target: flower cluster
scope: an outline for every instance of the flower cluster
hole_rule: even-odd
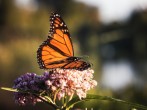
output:
[[[42,93],[46,94],[50,93],[53,97],[55,94],[58,99],[59,100],[65,96],[69,96],[71,97],[75,94],[77,94],[81,100],[81,98],[84,98],[86,97],[86,92],[97,85],[97,83],[94,79],[93,81],[93,72],[95,72],[91,69],[89,69],[81,71],[73,69],[54,69],[54,70],[47,72],[47,71],[42,75],[37,75],[33,73],[27,73],[21,76],[14,81],[14,86],[12,87],[23,92],[16,92],[14,93],[14,97],[16,102],[21,105],[30,104],[34,104],[37,102],[41,102],[40,98],[39,98],[33,93],[38,94],[42,94]]]
[[[45,82],[48,87],[49,90],[50,88],[53,92],[59,90],[59,93],[58,91],[57,96],[59,100],[66,95],[71,96],[76,93],[79,97],[81,100],[81,98],[85,98],[86,96],[87,91],[96,86],[97,84],[98,83],[94,80],[92,80],[93,78],[93,74],[92,74],[94,71],[90,69],[84,70],[85,71],[80,71],[73,69],[57,69],[55,70],[54,70],[52,74],[46,75],[48,76],[48,80],[45,81],[47,82]]]
[[[27,73],[19,77],[14,81],[14,85],[13,88],[24,92],[15,92],[14,94],[15,102],[21,105],[30,104],[36,104],[36,102],[41,102],[41,100],[32,94],[31,95],[32,91],[34,93],[41,93],[44,89],[44,77],[42,76],[37,75],[34,73]],[[28,92],[31,92],[29,95]]]

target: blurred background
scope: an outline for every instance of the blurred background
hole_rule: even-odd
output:
[[[110,0],[112,1],[104,0],[0,0],[0,77],[0,86],[12,87],[14,79],[27,72],[42,74],[44,70],[40,70],[37,63],[36,52],[40,44],[47,39],[50,24],[49,19],[50,14],[54,11],[60,14],[66,23],[71,34],[75,52],[75,56],[82,56],[87,55],[89,56],[88,61],[92,63],[95,71],[94,75],[94,79],[98,81],[99,84],[97,88],[89,92],[100,95],[110,96],[124,100],[147,105],[147,0]],[[49,109],[48,105],[39,102],[36,106],[28,105],[23,107],[16,105],[13,99],[13,93],[6,91],[0,90],[0,108],[6,110],[14,109],[17,110],[34,110]],[[133,109],[129,106],[112,102],[95,100],[82,104],[78,105],[75,107],[84,109],[86,107],[90,110],[93,108],[93,110],[128,110]]]

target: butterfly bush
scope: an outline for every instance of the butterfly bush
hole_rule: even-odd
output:
[[[30,95],[28,92],[40,93],[44,90],[45,86],[44,83],[45,85],[44,80],[44,76],[39,75],[41,76],[34,74],[36,73],[27,73],[19,77],[14,81],[14,85],[13,88],[15,89],[19,89],[17,90],[23,91],[23,93],[21,92],[15,92],[14,94],[15,102],[21,105],[30,104],[36,104],[36,102],[41,102],[41,100],[37,97],[30,93]]]
[[[54,70],[47,72],[47,71],[42,74],[44,75],[37,75],[33,73],[27,73],[21,76],[14,81],[14,86],[12,87],[18,90],[26,91],[28,92],[15,92],[14,96],[16,103],[21,104],[19,105],[32,104],[36,104],[37,102],[41,102],[42,100],[32,93],[39,94],[43,94],[41,93],[47,94],[52,96],[56,94],[57,99],[60,100],[64,97],[68,95],[71,99],[74,94],[77,94],[80,99],[85,98],[86,98],[86,94],[88,90],[89,90],[97,85],[97,83],[94,79],[93,81],[93,75],[94,71],[91,69],[89,69],[81,71],[73,69],[54,69]],[[28,93],[29,90],[30,93]]]

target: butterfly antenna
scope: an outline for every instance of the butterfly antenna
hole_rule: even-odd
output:
[[[84,56],[79,56],[79,58],[81,58],[86,59],[90,57],[87,55],[82,55]]]
[[[93,67],[93,63],[89,62],[88,62],[91,66],[92,67]]]
[[[86,62],[90,64],[92,67],[93,65],[94,64],[90,62],[86,59],[89,59],[89,56],[87,55],[82,55],[84,56],[79,56],[79,58],[81,58],[85,60],[86,60]]]
[[[87,55],[82,56],[85,58],[89,58],[89,56]]]
[[[93,63],[90,62],[86,59],[89,59],[89,56],[88,55],[84,55],[83,57],[86,61],[88,63],[92,66],[93,66]]]

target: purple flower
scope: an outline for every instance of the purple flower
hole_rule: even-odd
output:
[[[35,74],[36,73],[27,73],[19,77],[14,81],[14,85],[13,88],[15,89],[17,89],[24,92],[16,92],[15,91],[14,96],[15,102],[21,105],[30,104],[35,104],[36,102],[40,102],[41,100],[39,98],[32,94],[26,93],[25,92],[32,92],[38,94],[36,93],[40,93],[44,90],[45,86],[44,80],[44,76],[40,76]]]

